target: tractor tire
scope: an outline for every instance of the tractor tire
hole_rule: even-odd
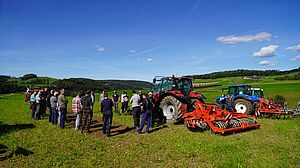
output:
[[[160,104],[160,108],[162,109],[163,113],[167,120],[173,123],[177,123],[181,121],[182,121],[182,116],[181,109],[182,103],[177,99],[172,96],[165,96],[167,97],[163,98]]]
[[[237,113],[250,114],[252,113],[253,109],[253,105],[251,104],[252,103],[244,99],[238,99],[236,100],[235,100],[234,104],[236,105],[234,106]]]

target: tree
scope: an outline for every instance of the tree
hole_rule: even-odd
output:
[[[22,77],[20,78],[23,80],[32,79],[33,78],[37,78],[37,75],[35,74],[26,74]]]

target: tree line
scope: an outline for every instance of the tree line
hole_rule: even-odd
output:
[[[76,78],[62,79],[58,79],[50,83],[47,78],[39,78],[34,74],[27,74],[22,77],[17,78],[5,75],[0,75],[0,94],[22,92],[26,91],[26,87],[34,87],[38,88],[49,87],[49,89],[59,89],[64,88],[70,93],[74,93],[78,91],[92,90],[98,92],[102,91],[123,90],[134,90],[132,89],[139,90],[150,89],[153,85],[149,82],[144,81],[128,80],[96,80],[84,78]]]
[[[190,77],[194,79],[212,79],[228,77],[233,77],[252,76],[268,76],[281,75],[285,75],[294,72],[300,72],[300,67],[295,69],[283,71],[277,70],[250,70],[240,69],[227,71],[215,72],[207,74],[204,74],[188,75],[185,77]]]

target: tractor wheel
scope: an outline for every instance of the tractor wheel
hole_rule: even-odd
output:
[[[239,99],[235,100],[235,109],[237,113],[249,114],[252,113],[253,109],[253,107],[251,103],[251,102],[248,101],[244,99]]]
[[[165,96],[167,97],[163,98],[160,104],[160,108],[162,109],[163,113],[167,120],[172,122],[175,123],[176,123],[182,120],[182,116],[181,109],[182,103],[178,100],[172,96]]]

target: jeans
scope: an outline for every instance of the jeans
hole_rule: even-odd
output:
[[[66,116],[66,108],[60,108],[60,114],[61,112],[60,119],[60,123],[59,124],[60,128],[64,128],[65,124]]]
[[[138,128],[140,125],[140,106],[136,107],[133,107],[132,110],[132,114],[134,122],[134,127]]]
[[[51,108],[51,121],[53,125],[56,125],[57,123],[57,108],[55,107],[53,108]]]
[[[142,119],[141,124],[138,130],[138,134],[139,132],[140,134],[143,129],[145,123],[147,120],[147,125],[145,133],[146,131],[147,135],[149,133],[150,123],[151,125],[150,117],[151,113],[152,113],[150,109],[146,109],[142,114]]]
[[[78,130],[79,130],[80,124],[81,126],[82,113],[76,113],[75,129]]]
[[[110,130],[112,122],[112,112],[108,111],[103,113],[104,117],[104,123],[103,130],[103,134],[106,134],[108,137],[110,134]]]
[[[31,114],[33,119],[35,119],[35,115],[36,109],[34,107],[32,110],[32,114]]]

